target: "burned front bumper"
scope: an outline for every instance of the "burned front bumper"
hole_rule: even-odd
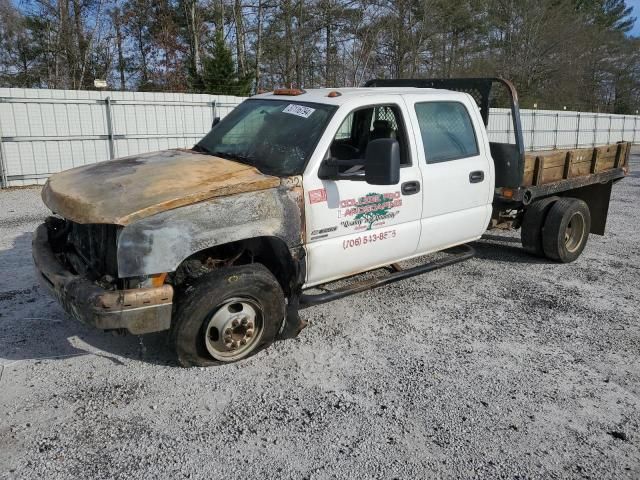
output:
[[[58,299],[67,313],[76,319],[88,325],[105,330],[125,329],[134,334],[142,334],[170,329],[173,293],[173,288],[167,284],[154,288],[143,288],[124,290],[107,290],[87,279],[71,272],[60,262],[52,250],[48,238],[47,226],[44,224],[39,226],[34,234],[32,245],[34,263],[42,284]]]

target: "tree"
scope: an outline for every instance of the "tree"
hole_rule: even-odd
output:
[[[251,76],[247,75],[242,75],[238,72],[232,56],[232,52],[225,42],[221,31],[219,29],[215,35],[211,56],[205,56],[203,63],[203,77],[204,89],[206,93],[227,95],[246,96],[250,94],[251,86]]]

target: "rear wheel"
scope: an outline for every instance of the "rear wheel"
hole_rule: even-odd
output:
[[[207,366],[237,361],[249,357],[273,342],[282,324],[285,314],[285,302],[283,292],[274,276],[261,264],[252,264],[221,269],[191,280],[179,294],[172,324],[171,338],[181,366]]]
[[[543,247],[542,230],[549,211],[555,202],[559,200],[559,197],[549,197],[533,202],[525,211],[521,226],[521,239],[524,250],[531,254],[539,256],[546,256]]]
[[[542,235],[544,252],[548,258],[565,263],[572,262],[578,258],[586,246],[591,226],[590,212],[588,206],[584,201],[573,198],[562,198],[556,202],[550,210],[546,219]]]

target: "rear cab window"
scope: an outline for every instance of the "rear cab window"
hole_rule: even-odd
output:
[[[455,160],[479,155],[478,141],[470,115],[464,104],[456,101],[436,101],[434,102],[423,102],[415,104],[415,110],[422,139],[426,163],[431,164]]]

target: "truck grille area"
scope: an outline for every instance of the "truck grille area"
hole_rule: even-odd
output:
[[[67,244],[69,251],[69,255],[75,253],[79,258],[86,268],[86,272],[77,272],[80,273],[85,273],[89,276],[98,279],[106,275],[117,278],[117,241],[118,225],[92,224],[80,224],[73,222],[67,220],[68,230]]]

